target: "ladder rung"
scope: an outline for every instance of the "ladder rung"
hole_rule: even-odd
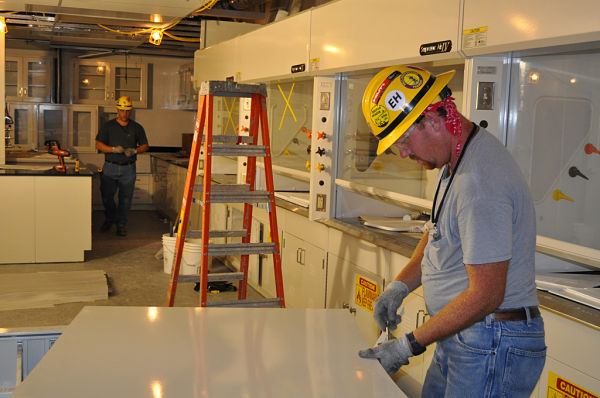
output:
[[[280,307],[280,300],[277,298],[268,298],[264,299],[237,300],[220,301],[208,302],[206,304],[207,307],[269,307]]]
[[[209,244],[208,256],[234,255],[257,254],[267,254],[274,253],[275,244],[270,242],[264,243],[236,243],[214,244]]]
[[[209,238],[235,237],[243,237],[247,235],[247,230],[210,230],[209,233]],[[193,230],[186,233],[186,238],[202,238],[202,230]]]
[[[188,275],[182,275],[180,274],[177,279],[178,283],[198,283],[200,279],[200,275],[196,274]]]
[[[245,136],[217,135],[213,135],[212,139],[214,144],[215,143],[238,143],[239,140],[242,143],[251,144],[253,141],[253,137],[249,136]],[[204,142],[204,136],[202,136],[202,142]]]
[[[250,192],[250,186],[247,184],[220,184],[213,183],[211,186],[211,194],[225,192],[229,193],[234,192]],[[203,192],[203,184],[194,184],[194,192]]]
[[[243,272],[228,272],[226,273],[209,273],[207,280],[209,282],[231,281],[238,280],[243,280]],[[179,275],[178,279],[178,283],[198,283],[200,280],[200,275],[196,274],[191,275]]]
[[[212,155],[219,156],[250,156],[254,157],[259,156],[266,156],[266,146],[250,145],[237,145],[219,144],[212,146]]]
[[[207,281],[210,282],[218,282],[225,281],[242,280],[243,278],[243,272],[227,272],[225,273],[208,273]]]
[[[267,191],[251,191],[247,190],[247,185],[222,185],[216,184],[211,186],[215,189],[211,193],[211,203],[267,203],[270,199],[270,193]],[[203,205],[202,199],[192,198],[192,203]],[[194,190],[202,191],[202,185],[195,185]],[[234,189],[234,187],[246,187],[246,189]],[[226,190],[227,187],[231,187],[233,189]]]

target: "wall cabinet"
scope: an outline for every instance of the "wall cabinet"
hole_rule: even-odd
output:
[[[5,62],[5,79],[6,101],[36,102],[49,102],[51,98],[51,79],[52,75],[51,58],[45,57],[25,57],[7,56]]]
[[[198,106],[198,92],[194,87],[194,66],[192,62],[181,66],[178,72],[178,94],[176,100],[176,104],[177,108],[182,109],[196,110]]]
[[[82,60],[75,64],[74,76],[77,80],[74,84],[73,99],[75,103],[101,105],[114,106],[119,96],[129,96],[135,108],[147,108],[148,63],[136,64],[117,63],[113,62]]]
[[[61,105],[39,104],[37,110],[37,125],[38,129],[37,140],[37,146],[39,150],[45,150],[45,141],[52,140],[57,140],[63,149],[68,149],[79,153],[84,152],[96,153],[95,140],[98,130],[98,107],[89,105]]]

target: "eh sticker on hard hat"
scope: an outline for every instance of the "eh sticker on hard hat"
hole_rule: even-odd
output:
[[[416,89],[420,87],[423,83],[423,79],[421,75],[419,73],[412,71],[407,71],[402,74],[400,78],[402,85],[410,89]]]
[[[377,105],[373,107],[372,107],[370,111],[370,115],[371,119],[375,125],[379,127],[383,127],[389,123],[389,119],[390,119],[388,111],[382,106],[381,105]]]
[[[385,100],[385,104],[388,109],[392,111],[399,111],[405,107],[406,101],[404,94],[398,90],[393,90],[386,94]]]

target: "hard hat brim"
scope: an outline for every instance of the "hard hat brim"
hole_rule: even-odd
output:
[[[398,140],[408,129],[431,103],[433,103],[436,98],[442,90],[449,82],[457,71],[453,70],[436,76],[435,81],[431,87],[402,123],[388,135],[379,141],[377,149],[377,156],[384,152]]]
[[[120,110],[132,110],[133,107],[131,106],[117,106],[116,108]]]

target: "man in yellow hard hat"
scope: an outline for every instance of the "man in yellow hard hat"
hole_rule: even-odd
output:
[[[422,392],[422,397],[479,397],[488,396],[529,397],[543,369],[546,351],[543,322],[538,307],[534,269],[536,233],[534,206],[525,179],[507,149],[491,134],[467,119],[457,111],[447,85],[455,71],[435,76],[422,69],[409,66],[387,67],[375,76],[365,90],[362,107],[365,118],[378,140],[378,155],[393,146],[404,157],[409,157],[429,169],[440,169],[431,214],[430,227],[417,246],[411,259],[374,303],[374,317],[381,330],[395,330],[402,317],[396,312],[409,292],[422,285],[429,319],[410,333],[359,353],[362,358],[377,358],[389,374],[393,375],[415,355],[423,353],[428,345],[436,343],[433,359],[427,373]]]
[[[117,118],[111,120],[102,126],[96,138],[96,148],[105,154],[105,161],[102,169],[101,180],[101,191],[103,203],[105,210],[105,220],[101,228],[102,233],[108,231],[115,223],[117,227],[116,233],[120,236],[127,236],[126,226],[128,214],[133,196],[136,177],[136,155],[149,150],[148,142],[144,128],[138,123],[130,119],[133,106],[129,96],[121,96],[116,102]],[[118,190],[118,206],[115,202],[114,196]]]

